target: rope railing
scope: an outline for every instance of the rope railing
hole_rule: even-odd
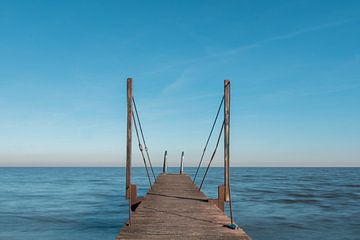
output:
[[[194,184],[196,179],[196,178],[198,174],[200,168],[203,161],[204,156],[207,149],[207,147],[211,138],[212,134],[218,118],[221,108],[223,105],[224,100],[224,96],[223,96],[220,103],[216,116],[211,129],[210,133],[208,137],[204,148],[201,156],[199,164],[196,171],[195,175],[193,179]]]
[[[143,132],[142,127],[139,116],[137,108],[134,97],[132,97],[132,101],[134,106],[135,112],[137,119],[140,130],[141,135],[147,157],[154,180],[155,181],[156,179],[152,164],[152,162],[151,162],[148,150]]]
[[[138,129],[134,115],[133,111],[132,113],[134,125],[136,132],[136,134],[138,142],[139,149],[141,153],[142,158],[144,163],[147,175],[150,186],[151,189],[152,187],[152,183],[150,178],[150,174],[149,173],[148,168],[145,157],[143,152],[143,148],[140,140]]]
[[[223,121],[220,132],[219,133],[216,144],[215,148],[212,155],[205,172],[199,188],[200,191],[202,187],[205,179],[207,175],[209,169],[216,153],[223,131],[224,127],[224,123],[226,122]]]

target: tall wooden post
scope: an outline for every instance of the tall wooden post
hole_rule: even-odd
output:
[[[225,201],[229,201],[229,193],[230,185],[229,187],[230,179],[230,127],[230,81],[228,80],[224,80],[224,175],[225,197]]]
[[[126,198],[130,199],[131,195],[131,168],[132,148],[132,78],[128,78],[127,81],[127,138],[126,159]]]

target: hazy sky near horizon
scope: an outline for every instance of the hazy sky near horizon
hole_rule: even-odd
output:
[[[164,149],[168,149],[170,166],[178,166],[181,151],[185,151],[185,166],[194,165],[198,162],[223,92],[223,79],[231,79],[231,166],[360,166],[360,1],[118,1],[12,1],[0,0],[0,166],[117,166],[125,164],[126,114],[126,77],[134,77],[134,91],[151,156],[156,165],[160,166]],[[143,166],[134,140],[134,165]],[[222,166],[222,145],[213,165]],[[208,161],[214,145],[214,138],[204,161]]]

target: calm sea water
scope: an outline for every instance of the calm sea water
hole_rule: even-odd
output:
[[[360,239],[360,168],[231,168],[235,221],[254,239],[264,240],[299,239],[322,239],[326,240],[341,239]],[[90,239],[113,240],[127,219],[127,203],[124,198],[124,168],[0,168],[0,239],[12,240],[19,239],[65,239]],[[223,168],[212,168],[209,173],[204,190],[206,194],[213,197],[217,196],[217,185],[221,184],[223,175]],[[134,168],[133,173],[134,181],[138,184],[140,195],[145,193],[148,187],[143,168]],[[185,171],[190,175],[194,174],[195,168],[186,168]],[[178,168],[169,170],[176,172]]]

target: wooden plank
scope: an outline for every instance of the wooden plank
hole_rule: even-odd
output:
[[[162,174],[157,177],[155,184],[145,197],[132,216],[132,221],[130,226],[125,226],[116,239],[241,239],[246,240],[250,239],[243,230],[239,229],[233,230],[226,227],[225,225],[230,223],[230,220],[216,205],[209,203],[208,198],[197,188],[188,175],[184,174]]]

